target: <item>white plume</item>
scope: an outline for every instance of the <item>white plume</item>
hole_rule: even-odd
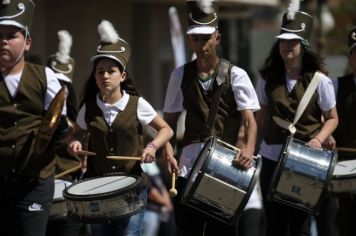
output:
[[[212,4],[213,0],[199,0],[198,3],[201,10],[206,13],[209,14],[214,12],[214,10],[212,6]]]
[[[119,38],[119,36],[111,22],[110,22],[106,20],[102,20],[102,21],[98,26],[98,31],[101,37],[101,42],[112,43],[112,44],[118,42]]]
[[[62,31],[58,31],[59,42],[58,51],[56,54],[57,60],[62,63],[64,64],[68,63],[68,61],[70,57],[70,52],[72,44],[72,37],[69,32],[65,30],[60,30]]]
[[[298,10],[299,12],[300,6],[300,0],[291,0],[288,7],[287,19],[290,20],[294,20],[295,16],[295,14]]]

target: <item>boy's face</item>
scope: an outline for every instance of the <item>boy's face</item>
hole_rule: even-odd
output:
[[[189,42],[192,49],[194,51],[197,56],[197,58],[205,58],[211,56],[215,56],[216,54],[216,47],[220,42],[221,35],[220,37],[220,35],[217,31],[212,34],[189,34],[188,37]]]
[[[23,33],[20,28],[14,26],[0,25],[0,67],[5,68],[11,67],[16,65],[19,61],[24,60],[24,52],[29,50],[31,45],[31,38],[27,37],[26,40]]]

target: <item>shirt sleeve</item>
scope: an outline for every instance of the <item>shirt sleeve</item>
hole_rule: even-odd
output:
[[[245,71],[239,67],[233,66],[231,70],[231,82],[232,88],[236,102],[238,107],[237,108],[239,111],[244,110],[251,110],[254,112],[260,109],[260,105],[259,104],[257,95],[252,83],[249,77]]]
[[[47,110],[50,104],[57,94],[62,87],[57,78],[55,74],[50,68],[46,67],[45,70],[47,82],[47,90],[45,96],[44,103],[46,111]],[[62,115],[66,115],[66,105],[64,102],[64,106],[62,111]]]
[[[184,110],[183,105],[183,96],[181,88],[181,85],[183,77],[184,70],[184,66],[183,66],[176,68],[171,74],[167,89],[166,94],[163,111],[167,113],[170,113],[181,112]]]
[[[337,97],[338,91],[338,79],[336,79],[332,80],[332,82],[334,87],[335,97]]]
[[[260,104],[263,105],[268,105],[268,98],[266,94],[265,89],[266,81],[260,77],[257,83],[256,87],[256,91],[258,98]]]
[[[336,101],[334,87],[332,81],[329,77],[325,76],[322,76],[321,80],[317,88],[318,97],[318,101],[317,102],[319,106],[322,111],[328,111],[335,107],[336,105]]]
[[[77,123],[79,127],[85,130],[87,130],[87,125],[85,121],[85,117],[86,109],[85,103],[81,108],[76,119],[76,123]]]
[[[138,105],[137,112],[138,118],[141,123],[141,124],[146,125],[150,123],[157,115],[157,113],[154,109],[144,98],[140,97],[138,101]]]

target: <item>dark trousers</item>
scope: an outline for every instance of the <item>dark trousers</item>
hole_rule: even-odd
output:
[[[267,236],[291,236],[310,235],[310,217],[308,213],[297,209],[291,206],[267,199],[270,184],[272,180],[273,174],[278,163],[262,157],[262,167],[260,175],[260,179],[262,194],[264,200],[264,204],[266,216],[267,232]]]
[[[203,213],[188,206],[181,204],[181,199],[187,180],[183,178],[177,178],[177,186],[178,195],[174,199],[175,216],[176,224],[178,228],[178,235],[185,236],[197,236],[201,235],[210,236],[223,235],[230,236],[228,235],[253,236],[264,236],[264,214],[263,210],[259,209],[251,209],[243,212],[238,223],[237,221],[236,224],[231,226],[210,217]]]
[[[327,197],[321,205],[320,210],[316,218],[318,232],[318,236],[339,236],[337,225],[338,203],[338,199],[333,197]],[[356,234],[352,234],[355,236]]]
[[[52,177],[45,179],[14,174],[4,175],[0,177],[0,200],[1,204],[0,219],[0,236],[45,236],[47,223],[49,212],[53,198],[54,188],[54,180]]]
[[[342,236],[355,236],[356,234],[356,220],[355,222],[356,216],[356,197],[351,195],[349,196],[341,196],[339,199],[339,209],[337,217],[337,223],[339,231],[339,235]]]
[[[55,220],[51,220],[48,222],[46,235],[49,236],[78,236],[81,228],[81,223],[79,223],[67,217],[64,217],[66,218]]]

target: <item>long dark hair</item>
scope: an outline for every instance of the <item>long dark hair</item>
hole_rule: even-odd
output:
[[[286,71],[285,70],[284,63],[279,51],[279,40],[277,40],[272,47],[270,52],[266,59],[265,59],[264,63],[259,71],[262,78],[266,80],[270,79],[282,81],[284,80]],[[304,50],[302,61],[302,73],[313,73],[317,71],[321,71],[323,73],[327,75],[328,73],[323,62],[322,58],[309,46],[301,41],[301,44]]]
[[[85,85],[83,102],[82,100],[81,106],[85,103],[89,102],[90,101],[95,101],[97,93],[99,92],[99,89],[96,83],[95,76],[95,72],[97,64],[100,60],[100,58],[93,62],[93,68],[88,80],[87,81]],[[133,81],[129,76],[127,72],[126,71],[127,75],[125,79],[121,84],[121,91],[125,90],[128,94],[136,96],[140,96],[140,94],[136,88]],[[122,65],[116,62],[119,69],[122,74],[124,70]]]

